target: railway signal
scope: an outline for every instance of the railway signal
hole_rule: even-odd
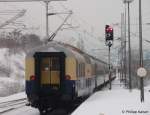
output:
[[[111,81],[112,79],[111,74],[111,70],[110,57],[110,47],[112,46],[114,37],[113,34],[113,29],[110,25],[106,25],[105,28],[105,35],[106,47],[107,45],[109,49],[108,52],[108,57],[109,71],[109,82],[110,86],[109,88],[111,91]]]
[[[105,27],[105,37],[106,41],[111,40],[113,41],[113,37],[114,39],[113,34],[113,28],[111,26],[107,25]]]

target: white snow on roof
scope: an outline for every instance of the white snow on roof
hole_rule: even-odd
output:
[[[70,57],[74,57],[75,58],[79,60],[77,61],[85,62],[85,59],[83,55],[76,51],[75,51],[71,48],[67,46],[64,45],[66,44],[55,42],[57,41],[53,41],[49,43],[39,47],[33,49],[27,53],[27,57],[32,57],[35,53],[36,52],[64,52],[66,56]]]

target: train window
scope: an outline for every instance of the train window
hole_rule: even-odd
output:
[[[86,76],[85,75],[85,64],[84,63],[80,64],[82,65],[82,77]]]
[[[78,88],[80,89],[81,88],[81,84],[79,80],[78,81]]]
[[[83,89],[85,88],[85,82],[83,78],[81,79],[80,80],[80,88]]]
[[[83,76],[85,76],[85,64],[83,64]]]
[[[60,61],[58,57],[53,57],[49,58],[44,58],[43,57],[41,66],[43,71],[48,71],[55,70],[59,70],[60,68]]]
[[[81,77],[81,64],[79,64],[79,77]]]
[[[89,86],[91,86],[91,80],[89,78]]]
[[[79,74],[79,64],[77,64],[77,73],[78,77],[80,77]]]
[[[59,70],[60,68],[60,62],[58,57],[54,57],[53,59],[52,57],[52,61],[51,68],[53,70]]]
[[[81,77],[83,77],[83,66],[81,62]]]
[[[49,58],[43,58],[42,61],[41,67],[42,71],[49,71],[50,67],[49,69]]]
[[[86,79],[86,87],[89,87],[88,81],[90,80]]]
[[[49,65],[48,64],[44,64],[46,65],[42,65],[44,66],[43,69],[45,71],[49,71]]]
[[[82,62],[80,65],[79,63],[80,67],[79,69],[80,73],[80,77],[83,77],[84,75],[84,66]]]
[[[80,64],[80,77],[82,77],[82,64]]]
[[[77,72],[79,77],[81,77],[85,76],[85,64],[84,63],[80,63],[79,65],[78,63],[78,71]]]
[[[79,77],[78,70],[78,62],[76,60],[76,73],[77,77]]]
[[[95,75],[95,65],[93,63],[92,68],[92,75]]]

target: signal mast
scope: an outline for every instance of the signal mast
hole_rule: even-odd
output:
[[[112,46],[114,37],[113,34],[113,29],[110,25],[106,25],[105,28],[105,41],[106,47],[107,45],[109,49],[108,53],[108,57],[109,71],[109,81],[110,87],[109,88],[111,91],[111,70],[110,57],[110,47]]]

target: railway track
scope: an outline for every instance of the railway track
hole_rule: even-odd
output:
[[[3,102],[0,103],[0,114],[3,114],[10,111],[20,108],[24,106],[25,106],[25,105],[27,101],[27,99],[25,98],[22,99],[14,100]]]

